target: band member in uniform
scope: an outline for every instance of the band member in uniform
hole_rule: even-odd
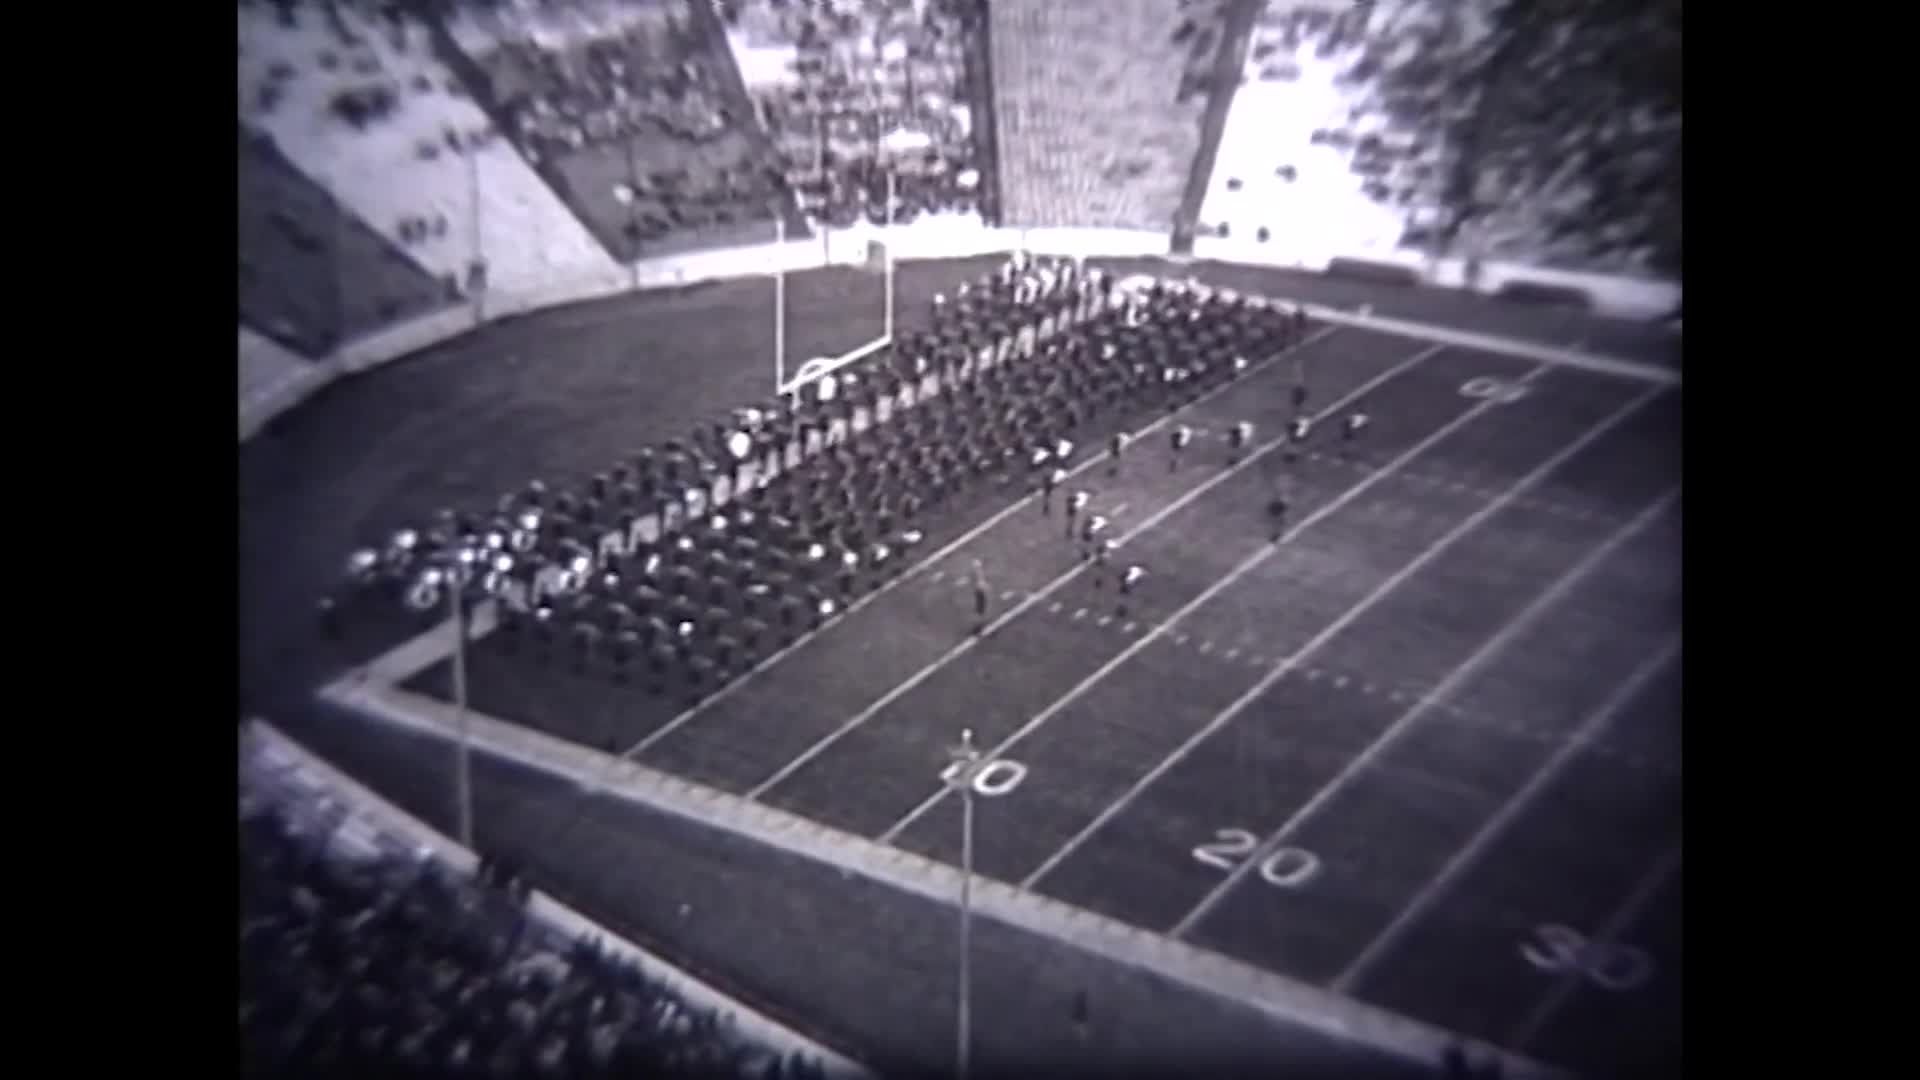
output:
[[[1283,493],[1276,492],[1270,499],[1267,506],[1267,512],[1271,522],[1270,542],[1278,544],[1284,535],[1286,515],[1288,510],[1288,503]]]
[[[1192,435],[1190,428],[1185,425],[1179,425],[1174,428],[1170,435],[1170,463],[1169,472],[1178,470],[1181,454],[1190,442]]]
[[[1353,412],[1346,417],[1343,424],[1343,436],[1345,445],[1351,447],[1358,439],[1361,432],[1369,423],[1369,419],[1365,413],[1359,412]]]
[[[1238,465],[1252,438],[1253,426],[1250,422],[1242,421],[1233,425],[1229,432],[1228,439],[1230,448],[1229,467]]]
[[[1105,529],[1108,522],[1106,518],[1096,514],[1089,517],[1084,524],[1082,539],[1089,546],[1088,557],[1092,557],[1095,553],[1095,547],[1100,535]]]
[[[977,637],[983,633],[987,622],[987,614],[990,595],[981,560],[975,559],[972,564],[972,583],[974,620],[973,635]]]
[[[1122,454],[1129,441],[1129,436],[1124,432],[1117,432],[1112,437],[1110,444],[1110,460],[1108,472],[1108,476],[1117,476],[1120,471]]]
[[[1297,461],[1301,446],[1309,435],[1311,428],[1310,420],[1304,416],[1297,416],[1289,423],[1288,440],[1285,455],[1286,463],[1291,464]]]
[[[1051,501],[1054,491],[1069,477],[1066,469],[1057,466],[1045,474],[1042,479],[1042,508],[1043,516],[1050,516]]]
[[[1079,490],[1074,492],[1069,496],[1066,508],[1066,537],[1070,540],[1075,536],[1075,522],[1077,517],[1087,505],[1091,497],[1085,490]]]
[[[1127,615],[1128,605],[1136,588],[1145,575],[1145,569],[1136,563],[1128,566],[1122,573],[1118,586],[1119,599],[1117,615],[1123,618]]]

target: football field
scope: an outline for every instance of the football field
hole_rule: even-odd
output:
[[[1160,963],[1220,960],[1218,993],[1257,995],[1288,986],[1329,1018],[1397,1016],[1590,1075],[1624,1075],[1667,1062],[1678,1048],[1680,976],[1679,389],[1676,380],[1595,372],[1578,366],[1329,324],[1300,353],[1266,365],[1180,412],[1196,443],[1173,463],[1163,421],[1143,432],[1118,465],[1086,460],[1073,480],[1120,543],[1113,568],[1089,563],[1056,504],[1013,493],[982,520],[957,523],[915,568],[699,706],[542,666],[484,636],[469,651],[469,689],[484,743],[511,729],[540,734],[533,746],[572,746],[569,769],[605,777],[615,756],[730,810],[808,826],[853,868],[887,865],[939,894],[961,858],[962,802],[974,806],[972,856],[987,915],[1122,928]],[[445,723],[445,640],[384,664],[334,696]],[[964,801],[941,776],[964,729],[985,755]],[[1282,438],[1295,377],[1306,380],[1315,430],[1297,455]],[[1256,425],[1252,449],[1233,461],[1220,436],[1240,420]],[[974,566],[991,590],[985,633],[973,634]],[[1147,571],[1131,596],[1118,595],[1116,569],[1132,564]],[[1265,509],[1276,490],[1290,508],[1277,543]],[[1359,411],[1370,421],[1356,440],[1341,438],[1342,419]]]

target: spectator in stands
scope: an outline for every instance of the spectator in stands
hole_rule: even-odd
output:
[[[470,1072],[477,1065],[506,1076],[818,1076],[809,1063],[780,1059],[737,1038],[717,1017],[696,1011],[590,944],[564,942],[526,919],[517,900],[463,882],[438,864],[383,849],[368,856],[328,842],[342,822],[317,818],[312,806],[255,796],[243,799],[240,952],[242,957],[241,1028],[245,1072],[271,1075],[396,1069]],[[511,865],[489,860],[488,874],[519,880]]]

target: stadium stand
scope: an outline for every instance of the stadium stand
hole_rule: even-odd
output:
[[[387,1074],[574,1077],[647,1076],[811,1080],[828,1075],[817,1061],[755,1044],[724,1015],[695,1005],[590,938],[571,940],[530,910],[530,891],[511,868],[483,862],[473,877],[376,826],[335,796],[276,769],[256,750],[243,750],[240,801],[240,1023],[244,1074],[261,1076],[338,1075],[357,1068]]]
[[[988,83],[980,41],[982,7],[973,0],[923,0],[813,7],[773,0],[730,0],[722,5],[728,43],[744,82],[777,146],[781,165],[813,220],[835,227],[887,222],[885,173],[891,168],[897,175],[895,221],[904,224],[925,216],[946,214],[994,218],[994,195],[989,176],[978,109]]]
[[[448,6],[445,26],[459,53],[470,59],[476,92],[525,156],[620,259],[707,247],[730,247],[771,240],[775,210],[790,203],[767,143],[717,41],[711,10],[700,5],[635,5],[589,0],[559,5]]]
[[[1041,0],[1001,0],[990,5],[992,57],[1004,224],[1023,227],[1076,227],[1169,231],[1173,226],[1197,151],[1215,53],[1223,44],[1221,8],[1208,3],[1167,4],[1164,0],[1111,0],[1098,4],[1064,4]]]
[[[342,341],[382,325],[426,314],[452,300],[445,285],[427,274],[413,259],[339,205],[331,195],[292,167],[267,136],[250,134],[242,128],[237,151],[239,317],[263,335],[309,359],[325,355]]]
[[[547,288],[553,282],[619,274],[618,267],[575,217],[508,144],[495,137],[491,123],[436,54],[432,29],[400,4],[240,1],[239,8],[239,105],[242,128],[265,135],[293,168],[334,195],[346,209],[448,290]],[[335,269],[335,276],[352,278],[367,270],[359,260]]]
[[[1351,71],[1391,47],[1380,37],[1368,38],[1368,28],[1387,16],[1383,9],[1343,5],[1290,7],[1270,3],[1257,23],[1201,214],[1202,232],[1301,252],[1392,251],[1411,228],[1430,219],[1431,207],[1422,204],[1437,177],[1437,162],[1411,134],[1393,129],[1351,84]]]

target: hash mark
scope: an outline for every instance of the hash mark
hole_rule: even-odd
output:
[[[1317,680],[1321,677],[1322,673],[1318,668],[1309,667],[1306,671],[1306,677],[1309,681],[1313,681]]]
[[[1124,633],[1130,634],[1136,631],[1138,625],[1137,622],[1129,621],[1124,625],[1123,630]]]
[[[941,570],[933,570],[929,576],[929,580],[936,582],[943,580],[945,576],[945,571]]]
[[[1057,614],[1063,609],[1063,602],[1059,601],[1055,601],[1050,605],[1049,612]]]
[[[1187,635],[1183,634],[1175,634],[1173,639],[1177,645],[1184,646],[1187,644],[1189,639]]]
[[[1334,683],[1335,688],[1343,688],[1348,684],[1349,680],[1348,676],[1344,674],[1335,676]]]
[[[1071,617],[1074,620],[1079,620],[1084,618],[1087,613],[1087,609],[1083,607],[1076,610]]]
[[[1227,651],[1223,656],[1223,659],[1230,661],[1237,657],[1240,653],[1240,649],[1236,647]]]
[[[1102,615],[1097,621],[1097,626],[1104,627],[1111,623],[1113,617],[1110,615]]]
[[[1213,647],[1213,642],[1210,640],[1202,641],[1199,647],[1199,652],[1203,654],[1209,653]]]
[[[1009,589],[1003,591],[1000,598],[1004,601],[1015,599],[1014,598],[1019,594],[1014,590]]]

